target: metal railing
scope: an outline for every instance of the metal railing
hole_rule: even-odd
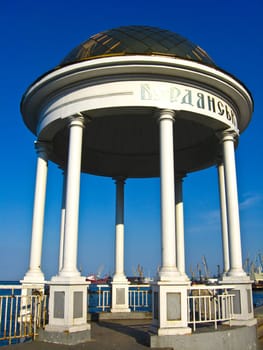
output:
[[[131,309],[131,311],[151,311],[151,297],[150,299],[151,293],[151,286],[149,285],[130,285],[129,288],[129,306]]]
[[[36,338],[39,328],[43,328],[47,322],[47,308],[48,296],[31,289],[26,289],[19,285],[0,285],[0,345],[2,340],[10,344],[15,341],[21,341],[28,338]],[[234,294],[231,294],[231,286],[214,286],[199,285],[189,287],[187,301],[188,305],[188,324],[192,326],[194,332],[199,324],[213,324],[216,330],[220,322],[230,322],[233,317]],[[132,311],[151,311],[151,285],[129,285],[129,306]],[[93,311],[89,310],[89,312],[104,312],[110,311],[111,305],[111,285],[96,285],[93,289],[89,288],[89,309],[92,295],[94,299]]]
[[[129,306],[132,311],[151,311],[151,289],[150,285],[129,285]],[[95,311],[100,312],[106,312],[110,310],[111,306],[111,286],[102,284],[102,285],[97,284],[96,289],[89,288],[89,308],[91,312],[95,309]],[[97,298],[95,306],[92,299],[92,295]]]
[[[108,285],[98,285],[98,303],[97,308],[100,310],[98,311],[106,312],[104,311],[109,311],[111,307],[111,287]]]
[[[233,317],[233,306],[234,294],[231,294],[231,290],[228,289],[223,286],[195,286],[189,288],[188,303],[188,324],[193,324],[193,331],[195,331],[198,324],[206,324],[213,323],[216,330],[219,323],[224,322],[230,322]]]
[[[1,285],[0,306],[0,340],[3,344],[4,341],[10,344],[13,342],[17,342],[31,338],[35,339],[38,328],[42,327],[46,324],[47,308],[47,297],[40,294],[35,295],[30,292],[23,294],[22,291],[22,286],[18,285]]]

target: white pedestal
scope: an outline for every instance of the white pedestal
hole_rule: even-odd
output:
[[[112,284],[112,306],[111,311],[112,313],[123,312],[129,312],[131,311],[129,307],[129,281],[126,279],[122,281],[113,281]]]
[[[152,287],[153,293],[153,315],[151,331],[159,336],[188,334],[191,333],[191,328],[188,327],[187,318],[187,290],[189,283],[176,284],[175,282],[164,282],[160,281],[155,283]]]
[[[225,285],[229,284],[234,286],[233,290],[230,291],[230,293],[235,295],[233,305],[233,318],[230,323],[233,325],[243,325],[250,326],[255,324],[256,320],[254,317],[253,303],[252,294],[252,282],[248,276],[243,276],[245,277],[239,279],[228,276],[223,276],[221,283]]]
[[[90,324],[87,323],[87,295],[88,283],[86,283],[84,277],[74,281],[65,282],[59,278],[53,278],[50,283],[49,314],[49,322],[45,329],[45,335],[43,340],[49,339],[52,342],[71,345],[90,340]]]

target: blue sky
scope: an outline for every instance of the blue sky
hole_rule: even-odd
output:
[[[219,66],[237,77],[250,89],[255,102],[255,108],[251,124],[241,136],[236,156],[238,178],[243,259],[249,256],[252,260],[258,252],[263,252],[263,164],[262,160],[263,136],[262,83],[263,79],[262,0],[245,1],[233,0],[210,1],[200,0],[179,1],[175,0],[153,1],[68,1],[2,0],[0,16],[1,50],[0,116],[1,120],[0,139],[1,164],[0,179],[0,236],[1,242],[0,265],[0,280],[15,280],[23,277],[28,268],[35,175],[36,156],[33,145],[35,138],[23,124],[19,108],[21,98],[26,89],[36,78],[56,66],[70,50],[95,33],[123,25],[139,24],[156,26],[179,33],[205,49]],[[84,174],[81,178],[81,185],[78,265],[84,274],[95,272],[103,265],[105,273],[113,273],[114,251],[115,190],[113,181],[108,178],[97,177]],[[202,255],[206,256],[209,270],[215,272],[218,264],[222,265],[222,256],[216,167],[204,171],[188,175],[184,182],[185,236],[187,270],[201,262]],[[160,228],[159,179],[134,180],[128,179],[125,188],[125,270],[130,276],[139,264],[143,265],[145,274],[154,275],[160,262]],[[62,180],[60,170],[50,162],[49,169],[44,235],[42,268],[47,278],[57,273],[58,262],[59,229]]]

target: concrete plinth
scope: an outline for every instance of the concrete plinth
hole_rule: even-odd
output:
[[[256,350],[257,348],[256,326],[252,326],[250,327],[222,327],[221,329],[210,331],[203,330],[202,333],[193,333],[189,335],[169,335],[161,336],[150,334],[150,348],[171,348],[175,350],[209,350],[213,349],[222,350]]]
[[[59,328],[56,332],[55,328],[52,330],[45,329],[45,330],[41,329],[39,330],[39,334],[36,340],[39,341],[58,344],[69,345],[74,345],[87,342],[91,339],[90,325],[88,324],[84,326],[82,330],[80,330],[80,327],[77,327],[77,331],[76,331],[72,328],[70,332],[68,331],[61,332],[61,328]]]

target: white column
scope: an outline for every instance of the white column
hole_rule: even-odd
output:
[[[80,180],[81,164],[82,142],[84,123],[84,118],[80,116],[72,118],[69,127],[69,147],[67,171],[66,200],[65,229],[64,246],[63,263],[63,267],[60,273],[60,277],[72,278],[80,276],[80,273],[77,268],[77,256],[78,234],[79,204]]]
[[[116,185],[116,215],[115,238],[115,273],[112,281],[127,280],[125,276],[124,269],[124,187],[125,183],[124,178],[117,178],[115,183]]]
[[[37,160],[36,177],[35,189],[34,202],[31,243],[30,260],[29,269],[24,278],[24,282],[30,282],[43,283],[44,279],[44,275],[41,269],[42,249],[43,233],[44,215],[46,192],[47,173],[48,167],[48,154],[47,149],[48,145],[43,142],[35,142],[35,148],[38,156]]]
[[[219,195],[220,199],[220,209],[221,225],[222,237],[223,259],[223,273],[224,275],[228,272],[230,267],[229,260],[229,243],[228,230],[227,215],[226,198],[225,177],[224,165],[221,161],[217,166],[218,174]]]
[[[116,178],[116,212],[115,235],[115,273],[113,277],[112,286],[112,304],[111,311],[112,313],[125,312],[130,312],[129,305],[129,282],[125,275],[124,270],[124,185],[125,183],[124,178]]]
[[[64,181],[66,182],[65,213],[65,221],[63,225],[63,218],[61,218],[61,232],[64,233],[64,242],[61,242],[61,248],[63,247],[63,264],[58,276],[53,276],[50,282],[49,311],[49,322],[46,326],[42,337],[48,341],[52,338],[57,342],[63,344],[73,344],[90,340],[90,324],[87,323],[87,294],[88,284],[77,269],[78,224],[79,210],[80,177],[81,169],[82,142],[84,123],[84,118],[81,113],[70,118],[69,129],[69,137],[68,154],[67,171]]]
[[[234,295],[233,316],[231,323],[233,325],[252,325],[256,324],[253,313],[251,280],[244,271],[242,265],[242,254],[241,247],[240,226],[239,215],[238,198],[236,172],[235,161],[235,151],[234,146],[236,134],[233,130],[225,130],[222,134],[223,158],[225,181],[225,189],[227,213],[229,248],[229,271],[221,277],[224,284],[234,284],[235,286],[232,291]]]
[[[177,245],[175,234],[176,229],[175,224],[175,186],[173,124],[174,120],[174,111],[168,110],[161,110],[159,119],[160,129],[160,171],[161,193],[161,219],[162,241],[162,263],[159,273],[159,278],[152,286],[153,300],[152,323],[151,332],[159,337],[187,334],[191,333],[191,329],[187,325],[187,290],[190,283],[178,270],[176,264],[178,257],[175,250],[180,249],[179,258],[181,265],[181,269],[184,269],[183,255],[181,254],[183,249],[182,244],[182,226],[179,227],[179,248]],[[182,224],[182,217],[180,212],[179,224]]]
[[[235,138],[236,134],[232,131],[225,130],[222,135],[223,155],[225,170],[225,176],[226,196],[228,225],[229,241],[230,265],[230,269],[227,275],[233,277],[241,277],[246,275],[242,267],[242,261],[241,242],[240,231],[239,208],[238,202],[237,183],[236,175],[235,158],[235,152],[234,148]]]
[[[176,265],[176,253],[175,230],[175,202],[174,179],[174,160],[173,137],[173,132],[174,112],[170,110],[162,110],[160,113],[159,124],[160,122],[160,170],[161,192],[161,219],[162,241],[162,265],[159,274],[160,281],[174,281],[179,274]]]
[[[66,170],[63,170],[63,191],[62,196],[61,213],[61,217],[60,236],[60,242],[59,261],[59,271],[61,271],[63,267],[63,263],[64,247],[65,228],[65,216],[66,198],[66,187],[67,181]]]
[[[175,189],[176,217],[175,221],[176,223],[176,247],[177,263],[177,267],[181,275],[188,279],[185,272],[185,256],[184,233],[184,220],[183,197],[183,193],[182,189],[183,177],[181,176],[176,176],[175,179],[176,186]]]

